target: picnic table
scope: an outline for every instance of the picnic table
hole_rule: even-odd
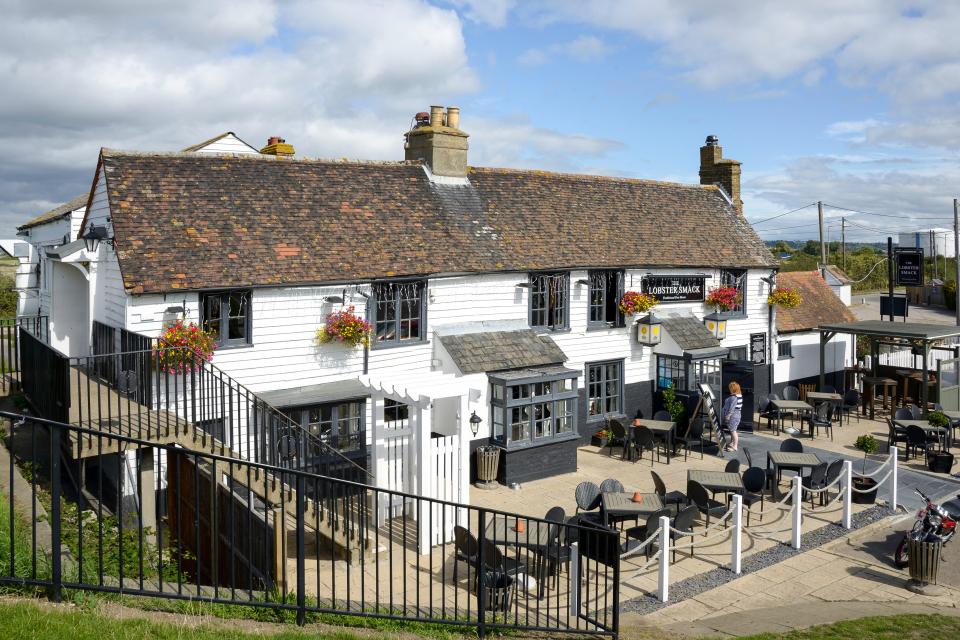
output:
[[[905,429],[910,426],[917,426],[924,430],[926,435],[936,435],[943,449],[949,450],[952,446],[952,429],[943,427],[939,427],[930,425],[927,420],[922,419],[918,420],[909,420],[903,419],[892,421],[895,427],[899,426]]]
[[[672,421],[668,421],[648,419],[639,419],[639,425],[634,425],[633,429],[640,426],[648,428],[655,436],[660,438],[664,441],[667,451],[668,465],[672,456],[674,439],[676,428],[676,423]]]
[[[806,402],[797,400],[771,399],[770,403],[779,411],[778,420],[777,433],[779,434],[783,427],[783,411],[813,412],[813,407]]]
[[[775,478],[781,469],[785,469],[796,470],[802,474],[803,469],[815,467],[823,463],[816,454],[775,451],[772,451],[767,453],[767,469],[772,467]],[[773,500],[778,499],[779,483],[774,482],[773,485]]]
[[[713,493],[742,493],[745,489],[740,474],[731,472],[714,471],[704,470],[694,470],[688,470],[688,482],[691,481],[697,482]]]
[[[633,502],[634,493],[620,492],[602,492],[601,497],[601,512],[604,526],[609,526],[609,517],[630,519],[629,518],[641,519],[665,507],[656,493],[641,493],[641,502]]]

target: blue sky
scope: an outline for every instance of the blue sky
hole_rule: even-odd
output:
[[[887,0],[811,0],[803,3],[615,1],[409,0],[219,0],[154,3],[0,0],[6,20],[0,26],[0,79],[11,98],[0,104],[0,141],[15,152],[0,158],[0,233],[88,189],[99,147],[174,151],[229,129],[258,146],[270,135],[282,135],[307,157],[402,158],[401,137],[413,113],[436,103],[462,107],[462,127],[471,134],[471,163],[697,182],[698,147],[709,133],[718,135],[727,156],[742,161],[747,218],[758,220],[817,201],[884,216],[827,209],[832,233],[841,214],[865,229],[852,226],[847,238],[872,240],[894,231],[948,225],[952,199],[960,189],[960,118],[954,106],[960,90],[960,47],[955,46],[960,4]],[[800,239],[816,235],[814,208],[756,226],[762,237]]]

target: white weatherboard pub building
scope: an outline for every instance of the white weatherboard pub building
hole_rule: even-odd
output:
[[[576,470],[576,449],[601,427],[606,416],[651,415],[659,406],[659,389],[671,383],[682,392],[708,383],[719,397],[725,382],[735,378],[757,397],[770,390],[770,317],[766,299],[776,274],[776,261],[741,214],[739,163],[725,158],[713,136],[700,151],[701,185],[468,166],[467,135],[459,127],[459,110],[435,107],[407,135],[404,162],[316,161],[293,156],[293,147],[276,138],[259,152],[229,133],[180,153],[141,153],[101,150],[90,195],[21,226],[21,313],[48,315],[52,345],[72,357],[89,353],[94,321],[154,337],[179,316],[215,329],[219,342],[213,363],[317,435],[345,442],[346,453],[368,466],[380,487],[467,502],[472,449],[488,443],[502,446],[501,481],[520,482]],[[351,306],[374,326],[370,349],[316,343],[315,334],[329,313]],[[634,319],[618,313],[617,301],[631,289],[661,295],[662,342],[654,347],[639,344]],[[705,293],[724,283],[740,288],[744,302],[731,316],[721,342],[703,324]],[[104,238],[92,252],[80,238],[92,234]],[[469,422],[474,413],[482,420],[475,436]]]

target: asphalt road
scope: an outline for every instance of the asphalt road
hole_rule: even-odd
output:
[[[928,307],[917,305],[910,305],[908,312],[907,322],[955,325],[956,321],[954,312],[938,307]],[[880,312],[880,294],[853,294],[850,309],[859,320],[874,320],[881,319]],[[898,322],[903,320],[897,317]]]

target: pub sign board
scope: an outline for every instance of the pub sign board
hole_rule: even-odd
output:
[[[646,276],[643,280],[643,292],[656,298],[662,303],[701,302],[705,301],[705,276]]]
[[[895,281],[897,286],[923,286],[924,282],[924,253],[922,248],[912,249],[896,249],[894,253],[895,271]]]
[[[761,365],[766,364],[766,343],[767,333],[752,333],[750,336],[750,354],[752,363],[756,365]]]

